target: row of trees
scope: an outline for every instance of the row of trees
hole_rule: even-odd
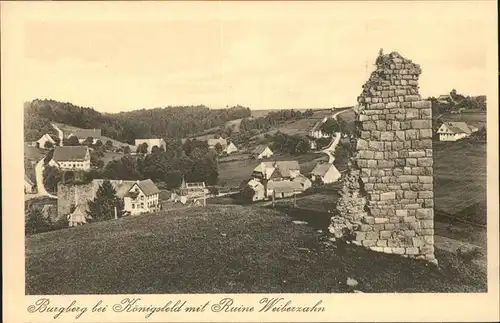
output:
[[[309,152],[311,148],[310,140],[306,136],[296,135],[288,135],[278,131],[270,138],[272,142],[271,148],[273,151],[295,155],[304,154]]]
[[[268,130],[274,126],[291,120],[295,120],[311,116],[313,113],[312,109],[306,110],[303,114],[300,110],[286,109],[285,110],[271,111],[264,117],[252,118],[244,118],[240,125],[240,131],[245,132],[250,131],[255,129],[262,130]]]
[[[25,103],[24,112],[25,116],[24,120],[25,140],[30,141],[37,140],[45,133],[56,135],[55,130],[51,127],[50,122],[58,122],[85,129],[96,128],[102,129],[103,135],[119,141],[132,144],[136,138],[153,138],[157,137],[180,138],[222,125],[231,120],[247,117],[251,116],[250,109],[239,105],[225,109],[210,109],[204,105],[194,106],[181,106],[139,110],[114,114],[102,114],[90,108],[76,106],[70,103],[64,103],[52,100],[36,100]]]

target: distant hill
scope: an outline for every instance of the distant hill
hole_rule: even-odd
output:
[[[52,100],[41,100],[37,99],[30,102],[26,102],[24,106],[24,121],[25,141],[31,141],[39,139],[44,133],[56,134],[54,129],[50,126],[50,122],[62,123],[67,125],[85,129],[97,128],[102,130],[103,135],[116,140],[133,144],[136,138],[180,138],[203,131],[207,129],[220,126],[231,120],[249,117],[251,113],[249,108],[238,106],[225,109],[210,109],[205,106],[180,106],[138,110],[113,114],[101,113],[91,108],[77,106],[71,103],[65,103]]]

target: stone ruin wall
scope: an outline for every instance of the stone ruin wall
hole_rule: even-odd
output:
[[[408,257],[424,259],[437,264],[434,254],[433,201],[432,116],[431,101],[422,101],[418,91],[418,80],[421,70],[419,65],[394,53],[386,55],[380,54],[376,62],[376,69],[365,84],[362,93],[358,98],[359,107],[356,115],[357,133],[355,143],[355,151],[348,174],[344,180],[341,196],[337,205],[338,215],[332,217],[330,230],[338,239],[349,232],[353,243],[367,247],[375,251],[398,254]]]

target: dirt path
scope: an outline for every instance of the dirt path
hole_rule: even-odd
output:
[[[37,189],[38,193],[37,196],[46,196],[57,199],[57,196],[50,194],[45,188],[43,182],[43,181],[44,159],[42,159],[36,164],[35,171],[36,175]]]
[[[51,125],[58,133],[60,141],[60,146],[63,146],[63,139],[64,139],[62,130],[55,124],[53,123],[51,123]]]
[[[335,159],[334,154],[335,150],[337,146],[340,141],[341,136],[341,132],[337,132],[336,131],[335,136],[329,146],[322,150],[321,152],[327,154],[329,158],[329,163],[333,163]],[[337,120],[337,117],[339,114],[350,110],[351,109],[344,109],[346,110],[338,111],[332,115],[333,120]]]

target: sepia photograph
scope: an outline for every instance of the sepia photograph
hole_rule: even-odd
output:
[[[266,4],[245,2],[239,11],[235,2],[159,4],[156,20],[137,14],[105,19],[114,6],[104,7],[100,13],[73,18],[25,11],[33,17],[24,20],[19,32],[22,102],[8,109],[22,111],[22,152],[24,159],[24,292],[25,296],[202,294],[489,293],[489,254],[498,250],[498,241],[488,242],[492,211],[498,225],[498,211],[487,207],[491,194],[487,158],[491,132],[499,126],[487,116],[498,113],[497,97],[491,97],[491,39],[484,36],[497,23],[481,16],[480,4],[466,13],[468,2],[429,2],[425,19],[417,19],[419,10],[399,6],[395,14],[380,14],[382,3],[289,2],[268,4],[269,8],[283,8],[283,12],[265,10]],[[255,309],[264,312],[325,312],[325,301],[311,301],[300,306],[285,297],[263,299]],[[228,311],[244,311],[229,300],[219,302],[219,307]],[[140,308],[139,301],[127,297],[120,306]],[[34,305],[42,308],[50,303],[42,298]],[[369,5],[379,11],[365,12]]]

